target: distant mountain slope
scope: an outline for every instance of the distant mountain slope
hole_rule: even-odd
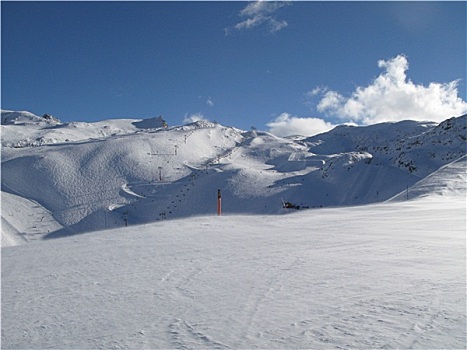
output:
[[[447,196],[462,196],[466,199],[467,189],[467,156],[464,156],[457,160],[442,167],[418,182],[407,190],[393,197],[388,201],[397,201],[404,200],[408,197],[413,198],[436,195]]]
[[[52,214],[38,203],[34,201],[6,192],[2,191],[1,195],[2,205],[1,225],[2,231],[2,246],[9,246],[16,245],[40,238],[43,234],[59,230],[63,227],[53,218]]]
[[[325,134],[318,135],[305,139],[310,146],[310,151],[319,154],[335,154],[353,152],[367,152],[371,154],[373,163],[389,164],[408,171],[420,177],[424,177],[436,170],[441,166],[462,157],[466,152],[467,114],[461,117],[448,119],[438,125],[434,123],[426,123],[411,121],[406,121],[395,123],[383,123],[364,127],[344,126],[339,126]]]
[[[162,118],[111,120],[94,123],[62,123],[56,118],[38,117],[26,112],[2,112],[2,191],[38,205],[50,214],[49,226],[36,222],[36,235],[54,237],[103,229],[197,215],[215,215],[218,188],[222,191],[223,210],[225,214],[276,214],[294,210],[282,208],[287,201],[297,209],[365,204],[387,200],[446,165],[466,155],[466,116],[449,119],[439,124],[408,121],[361,127],[340,126],[326,133],[303,139],[281,138],[266,132],[241,130],[203,121],[181,126],[167,127]],[[4,196],[2,202],[2,221],[17,229],[15,234],[31,240],[31,235],[19,224],[24,214],[16,213],[12,206],[18,205]],[[31,212],[30,218],[39,217]]]
[[[92,123],[78,122],[63,123],[58,119],[47,114],[41,117],[28,112],[20,112],[6,111],[2,110],[1,115],[2,127],[2,146],[15,148],[30,147],[69,142],[80,142],[88,140],[105,138],[113,136],[136,133],[143,131],[152,131],[165,128],[168,125],[162,117],[158,117],[141,120],[139,119],[122,119],[106,120]]]

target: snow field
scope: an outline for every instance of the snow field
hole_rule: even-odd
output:
[[[356,207],[304,211],[285,216],[213,216],[167,221],[43,241],[2,249],[2,348],[63,348],[183,348],[433,348],[462,349],[466,347],[466,236],[466,197],[455,193],[444,193],[417,200]]]

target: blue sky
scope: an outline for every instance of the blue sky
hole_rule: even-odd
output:
[[[466,111],[466,2],[454,2],[178,2],[9,2],[1,1],[2,53],[2,109],[27,110],[39,115],[49,113],[65,121],[93,121],[114,118],[146,118],[163,115],[170,125],[179,125],[189,120],[203,118],[244,129],[253,126],[280,134],[301,132],[311,134],[344,122],[367,124],[388,120],[413,119],[441,120]]]

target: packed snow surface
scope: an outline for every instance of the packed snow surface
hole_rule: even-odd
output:
[[[466,345],[466,278],[465,193],[456,196],[434,195],[415,200],[355,207],[300,211],[284,216],[215,216],[173,220],[37,242],[2,249],[2,349],[36,349],[53,348],[68,349],[167,348],[188,349],[313,348],[381,348],[464,349]]]

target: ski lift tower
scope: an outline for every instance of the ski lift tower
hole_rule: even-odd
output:
[[[158,167],[159,171],[159,181],[162,181],[162,166],[160,166]]]
[[[218,188],[217,204],[217,212],[218,216],[221,216],[221,190],[219,189]]]

